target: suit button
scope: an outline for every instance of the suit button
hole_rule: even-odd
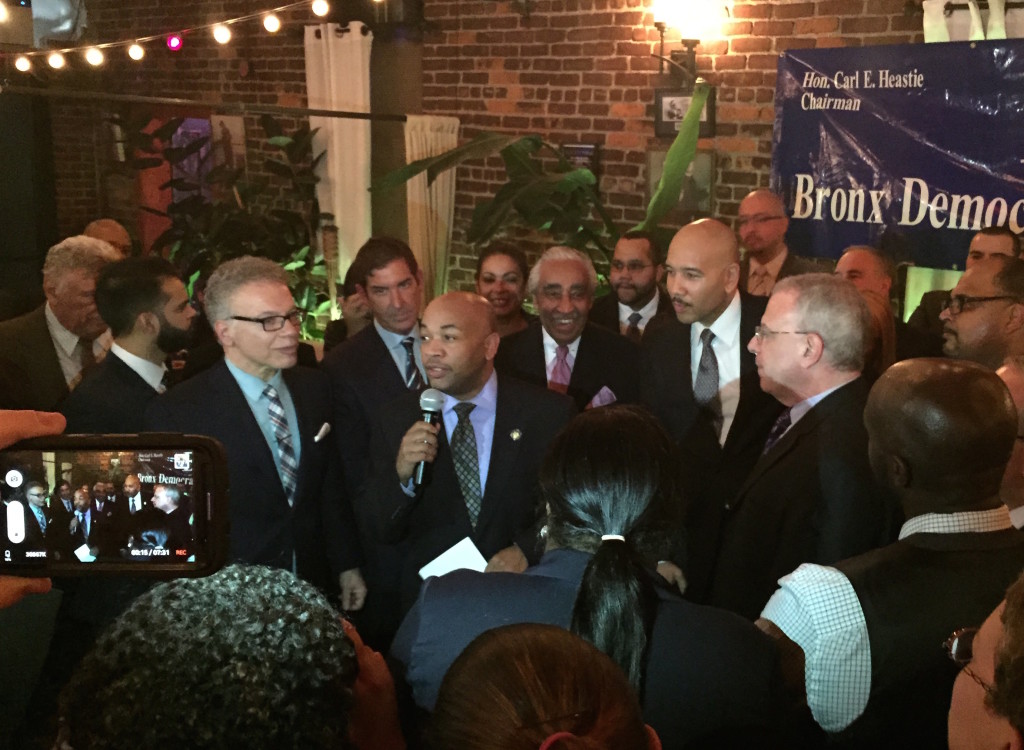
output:
[[[724,509],[728,511],[732,511],[732,507],[731,503],[727,503],[724,505]]]

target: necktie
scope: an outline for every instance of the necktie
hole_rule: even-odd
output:
[[[781,413],[772,426],[767,438],[763,454],[767,454],[770,449],[774,446],[783,435],[792,423],[790,409],[787,408]]]
[[[166,392],[170,384],[170,371],[165,369],[163,375],[159,384],[156,391],[160,394],[162,394]]]
[[[87,373],[97,362],[95,355],[93,353],[94,339],[88,339],[82,336],[78,341],[80,368],[78,374],[74,376],[69,384],[69,390],[73,390],[80,383]]]
[[[628,325],[625,334],[627,337],[637,343],[639,343],[641,339],[641,332],[639,327],[639,323],[642,317],[640,313],[634,312],[628,316]]]
[[[34,508],[33,511],[37,520],[39,526],[44,535],[46,531],[46,520],[45,516],[43,512]]]
[[[403,339],[402,344],[406,350],[407,356],[405,375],[405,381],[406,387],[410,390],[418,391],[425,387],[421,372],[417,366],[414,353],[414,347],[415,339],[410,336]]]
[[[473,403],[463,402],[454,406],[459,421],[452,433],[451,444],[452,454],[458,480],[465,501],[471,524],[475,529],[481,507],[482,494],[480,482],[477,448],[474,429],[469,416],[475,407]]]
[[[755,270],[751,270],[748,280],[748,292],[753,295],[760,296],[769,296],[773,285],[768,270],[762,267]]]
[[[548,382],[548,389],[562,393],[566,393],[571,379],[572,368],[572,364],[569,360],[570,355],[569,350],[567,345],[558,345],[556,349],[556,358],[552,372]]]
[[[263,396],[268,400],[268,411],[277,445],[277,451],[280,463],[282,485],[285,491],[289,505],[293,504],[295,491],[297,484],[298,467],[286,414],[276,389],[269,384],[263,391]]]
[[[717,359],[712,346],[714,335],[710,328],[705,328],[701,333],[702,350],[699,362],[697,375],[694,384],[694,396],[697,403],[705,412],[710,420],[716,436],[720,436],[723,424],[719,386],[719,372]]]

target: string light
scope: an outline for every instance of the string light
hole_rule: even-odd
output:
[[[94,47],[88,49],[85,53],[85,58],[88,63],[94,67],[101,65],[104,61],[104,53],[99,49]]]
[[[231,31],[226,24],[219,24],[214,26],[212,32],[214,38],[216,42],[223,45],[229,42],[232,36]]]
[[[6,7],[3,3],[0,3],[0,23],[6,23],[9,19],[9,13]]]
[[[320,17],[326,16],[329,11],[329,3],[325,0],[314,0],[311,9],[314,14]]]
[[[183,45],[183,40],[181,34],[172,34],[167,37],[166,42],[168,49],[175,52],[180,50]]]
[[[64,67],[66,62],[64,56],[59,52],[52,52],[47,59],[48,64],[55,69],[60,69]]]
[[[281,27],[280,19],[274,14],[270,13],[265,16],[263,20],[263,27],[270,33],[275,33],[279,31]]]
[[[15,61],[15,68],[21,72],[28,72],[31,68],[31,63],[28,57],[23,55],[18,57]]]
[[[139,43],[133,43],[128,49],[128,54],[131,59],[137,61],[143,59],[145,52],[144,48]]]

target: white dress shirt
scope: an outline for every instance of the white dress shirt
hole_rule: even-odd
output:
[[[162,364],[156,364],[129,352],[116,343],[111,346],[109,353],[116,356],[138,375],[156,391],[162,393],[165,389],[162,383],[167,370],[166,366]]]
[[[741,308],[740,297],[737,292],[729,304],[710,327],[714,335],[711,345],[718,364],[719,384],[719,395],[723,421],[719,440],[720,444],[724,445],[736,413],[740,396],[741,348],[747,343],[740,341],[740,330]],[[696,321],[690,326],[691,366],[691,385],[695,385],[703,348],[701,335],[706,326]]]
[[[634,313],[639,313],[641,317],[637,324],[639,330],[643,332],[653,316],[657,313],[659,302],[659,293],[656,291],[652,299],[639,310],[635,310],[628,305],[618,302],[619,323],[620,333],[625,334],[630,325],[629,320],[630,316]]]
[[[77,380],[82,368],[80,337],[67,329],[58,321],[47,302],[44,311],[44,316],[51,337],[64,378],[69,387]],[[109,329],[94,340],[92,345],[93,355],[97,362],[102,360],[111,345],[112,339]]]

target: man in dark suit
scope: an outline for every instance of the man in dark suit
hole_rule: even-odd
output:
[[[710,603],[755,619],[773,591],[778,578],[805,562],[828,564],[869,550],[892,540],[893,504],[871,474],[863,416],[868,389],[861,376],[869,314],[863,299],[851,283],[827,274],[810,274],[783,280],[773,292],[749,348],[754,354],[762,388],[787,407],[772,426],[764,451],[734,499],[726,505],[726,527],[713,578]]]
[[[769,189],[761,188],[751,192],[741,201],[738,219],[739,236],[745,251],[740,267],[739,288],[748,293],[760,296],[769,296],[776,281],[791,276],[823,270],[812,261],[789,252],[785,241],[788,219],[783,200]]]
[[[615,403],[632,403],[638,400],[638,346],[628,339],[587,321],[587,316],[593,304],[597,276],[592,263],[585,254],[572,248],[556,246],[547,250],[532,268],[528,284],[539,318],[524,330],[503,338],[495,363],[499,372],[569,395],[576,403],[578,409]]]
[[[746,348],[765,309],[766,299],[743,294],[737,289],[739,254],[735,234],[726,226],[713,219],[703,219],[683,227],[671,241],[666,263],[667,286],[676,314],[644,338],[641,385],[642,401],[658,416],[682,449],[682,474],[687,502],[685,549],[676,553],[685,575],[687,597],[699,602],[707,599],[710,574],[719,548],[725,504],[733,498],[759,457],[769,430],[783,407],[760,388],[753,356]],[[662,566],[661,573],[679,585],[682,580],[678,567]]]
[[[329,422],[330,398],[326,378],[318,371],[295,367],[301,314],[295,307],[284,270],[271,260],[247,256],[226,262],[212,274],[206,289],[205,307],[226,355],[220,363],[155,399],[146,410],[146,425],[153,430],[203,434],[219,439],[226,449],[231,492],[230,515],[231,559],[289,569],[327,589],[340,584],[345,609],[359,609],[366,593],[358,567],[360,557],[351,513],[338,472],[337,457]]]
[[[421,325],[424,362],[431,385],[446,394],[440,423],[423,422],[417,394],[407,394],[384,408],[373,438],[370,475],[359,507],[383,542],[407,542],[401,575],[402,613],[411,605],[419,589],[419,569],[467,536],[488,562],[488,569],[522,571],[538,550],[535,525],[538,515],[535,481],[546,446],[574,412],[572,402],[563,396],[495,374],[493,362],[498,343],[493,310],[483,297],[457,291],[435,299],[426,309]],[[418,487],[413,480],[418,463],[429,463],[429,474]]]
[[[639,343],[649,324],[654,316],[671,314],[672,306],[667,294],[661,288],[664,271],[663,257],[655,237],[650,233],[642,231],[632,231],[625,234],[616,242],[609,272],[610,293],[595,301],[589,313],[590,322],[620,333]]]
[[[27,549],[40,550],[46,548],[52,517],[46,506],[46,485],[38,481],[25,482],[24,491],[25,500],[24,511],[25,545]]]
[[[107,264],[121,259],[120,253],[103,241],[83,236],[74,236],[50,248],[43,266],[43,282],[46,304],[31,312],[0,324],[0,382],[5,386],[0,392],[0,408],[53,411],[81,379],[82,372],[100,359],[110,343],[105,336],[106,325],[98,313],[94,299],[95,282],[98,272]]]
[[[943,352],[950,357],[972,361],[995,371],[1007,358],[1024,355],[1024,260],[1004,255],[995,255],[975,263],[961,278],[952,292],[940,317],[943,323]]]
[[[159,257],[139,257],[110,264],[99,273],[95,295],[97,308],[115,339],[107,357],[92,369],[61,406],[69,433],[132,433],[144,430],[144,410],[152,399],[165,390],[166,367],[164,363],[168,354],[185,348],[190,340],[196,313],[190,302],[187,290],[170,263]]]

